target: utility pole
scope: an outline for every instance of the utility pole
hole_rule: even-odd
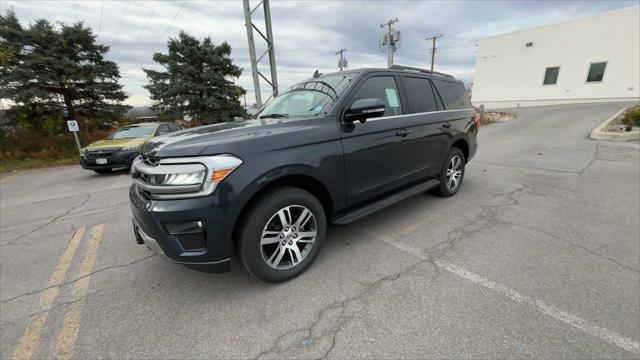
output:
[[[431,70],[433,73],[434,68],[434,64],[436,49],[436,39],[442,37],[443,35],[444,34],[439,34],[425,39],[428,41],[428,40],[432,40],[431,59]]]
[[[245,24],[249,48],[255,98],[258,108],[262,106],[262,100],[260,88],[260,77],[270,85],[272,89],[272,93],[269,98],[278,94],[278,87],[274,47],[269,0],[261,0],[252,10],[249,0],[243,0],[243,4],[245,19]],[[252,21],[252,14],[261,6],[263,7],[265,26],[265,33],[264,35]],[[253,33],[254,29],[267,43],[267,48],[263,54],[257,57]],[[269,59],[270,75],[270,80],[258,70],[258,63],[268,54]]]
[[[393,30],[393,24],[399,21],[396,17],[396,19],[390,20],[386,23],[380,25],[380,28],[388,27],[388,34],[383,36],[382,44],[387,45],[388,61],[388,66],[390,69],[393,64],[393,58],[396,48],[395,44],[399,41],[399,32]]]
[[[347,62],[345,58],[344,57],[344,52],[348,51],[347,49],[343,48],[338,51],[335,54],[340,56],[340,58],[338,62],[338,65],[339,71],[343,71],[343,68],[347,66]]]

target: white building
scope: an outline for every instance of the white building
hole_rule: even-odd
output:
[[[576,103],[622,101],[640,101],[640,6],[606,13],[588,18],[577,19],[556,24],[484,38],[479,43],[471,102],[476,106],[484,104],[486,108],[496,108]]]

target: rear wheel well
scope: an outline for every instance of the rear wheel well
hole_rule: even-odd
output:
[[[302,189],[314,195],[321,202],[327,218],[330,218],[333,210],[333,202],[330,193],[322,183],[313,177],[305,175],[291,175],[276,179],[262,188],[245,204],[235,222],[232,234],[232,238],[235,246],[235,241],[238,237],[239,227],[248,210],[266,193],[276,188],[288,186]]]
[[[463,153],[465,159],[465,163],[468,160],[469,156],[469,147],[467,143],[464,139],[459,139],[453,143],[452,147],[455,147],[461,150]]]

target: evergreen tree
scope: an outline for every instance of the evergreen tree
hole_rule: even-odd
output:
[[[153,60],[163,67],[165,71],[157,71],[143,68],[149,80],[149,84],[144,87],[151,93],[151,98],[156,102],[153,109],[168,116],[177,117],[189,115],[199,123],[213,123],[231,120],[235,116],[245,116],[246,114],[240,103],[240,97],[247,92],[242,88],[234,84],[233,79],[237,79],[241,74],[241,69],[233,64],[230,58],[231,48],[229,44],[224,42],[216,47],[208,36],[202,42],[182,31],[177,38],[170,38],[168,42],[168,54],[158,53],[153,54]]]
[[[119,103],[127,98],[119,82],[120,76],[117,64],[104,58],[110,47],[96,43],[96,38],[91,29],[81,22],[73,25],[60,24],[55,26],[44,19],[39,19],[27,28],[23,28],[12,11],[8,11],[5,16],[0,14],[0,98],[10,99],[19,106],[45,108],[61,113],[66,108],[72,116],[80,115],[89,116],[123,111],[127,108]]]

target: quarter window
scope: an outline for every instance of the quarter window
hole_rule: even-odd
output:
[[[461,82],[457,82],[437,79],[433,79],[434,84],[445,104],[447,110],[465,109],[473,107],[472,106],[464,86]]]
[[[548,67],[550,68],[546,68],[545,74],[543,82],[543,85],[553,85],[557,84],[557,81],[560,67]]]
[[[587,82],[599,82],[603,81],[603,78],[607,62],[600,62],[598,63],[591,63],[590,66],[587,79]]]
[[[410,113],[417,113],[437,111],[437,107],[436,102],[432,88],[428,79],[424,78],[405,77],[404,79],[407,101]]]
[[[385,104],[385,111],[384,116],[393,116],[402,114],[402,111],[396,83],[392,76],[381,76],[368,79],[356,92],[353,99],[351,100],[351,104],[356,101],[362,99],[369,99],[374,98],[382,100]]]

